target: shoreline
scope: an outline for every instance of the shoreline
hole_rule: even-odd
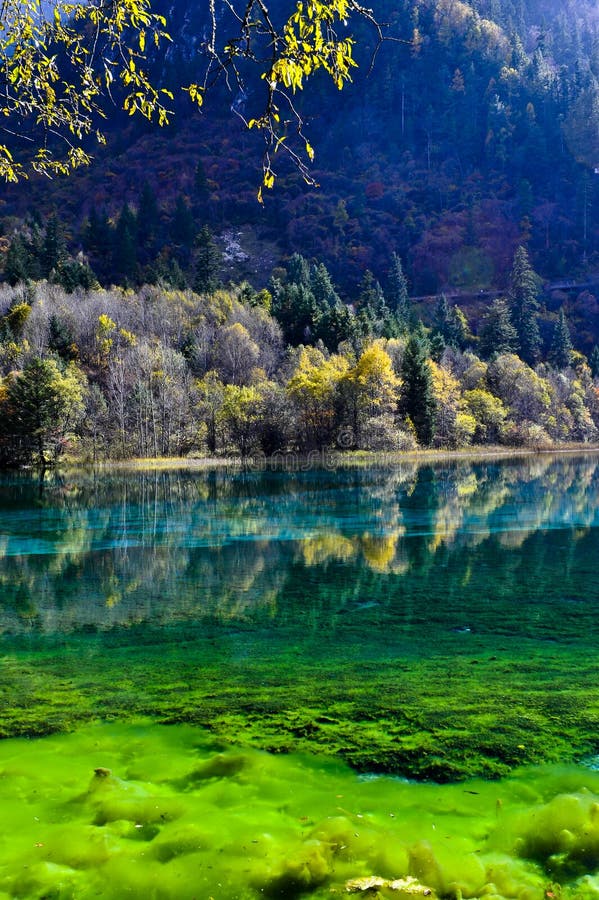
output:
[[[94,463],[78,460],[65,460],[57,466],[55,470],[90,470],[98,472],[120,470],[148,470],[157,471],[173,469],[228,469],[255,471],[266,470],[296,472],[318,469],[332,469],[373,465],[398,465],[402,463],[438,463],[458,461],[479,461],[499,459],[511,459],[568,454],[572,455],[599,453],[599,443],[590,445],[581,443],[536,448],[491,446],[475,448],[471,447],[456,450],[427,448],[405,451],[315,451],[305,454],[294,452],[270,456],[258,455],[245,458],[229,456],[185,457],[146,457],[117,460],[104,460]]]

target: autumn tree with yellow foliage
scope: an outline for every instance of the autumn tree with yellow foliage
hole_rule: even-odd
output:
[[[348,371],[349,363],[344,357],[336,355],[326,358],[322,352],[315,348],[301,348],[297,366],[287,385],[287,392],[297,411],[298,431],[298,441],[301,448],[305,450],[322,449],[329,445],[333,436],[337,420],[336,412],[339,384]]]
[[[161,125],[168,123],[173,95],[150,78],[151,49],[171,40],[166,19],[152,10],[150,0],[48,0],[3,0],[0,18],[0,109],[4,139],[0,138],[0,177],[15,182],[33,170],[49,175],[68,172],[91,161],[86,138],[93,134],[101,144],[106,140],[101,122],[115,94],[129,115],[137,113]],[[354,64],[352,36],[338,31],[356,17],[371,21],[382,41],[382,33],[369,10],[352,0],[305,0],[289,4],[289,17],[276,26],[266,4],[258,0],[229,1],[209,0],[209,29],[196,50],[205,63],[202,81],[184,87],[193,102],[201,106],[210,87],[223,75],[231,86],[243,87],[249,68],[265,83],[264,104],[246,124],[262,132],[265,142],[263,186],[270,188],[275,182],[274,157],[280,150],[289,153],[306,179],[310,180],[308,165],[315,153],[303,132],[303,120],[293,104],[293,97],[315,73],[323,70],[340,90],[350,79]],[[300,144],[288,142],[290,120]],[[222,14],[229,14],[228,26]]]
[[[381,443],[381,429],[390,433],[394,430],[398,396],[399,380],[393,369],[392,362],[381,341],[376,341],[365,348],[355,364],[344,376],[342,383],[347,420],[351,423],[356,448],[369,449],[389,449],[383,446],[372,446],[372,439],[377,436],[376,444]]]

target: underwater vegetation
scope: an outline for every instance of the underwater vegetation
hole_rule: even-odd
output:
[[[599,455],[590,454],[475,463],[467,462],[302,472],[149,472],[54,476],[41,485],[21,476],[0,482],[0,737],[0,898],[234,898],[332,896],[585,900],[599,893],[599,676],[597,604],[599,593]]]
[[[521,768],[499,782],[477,780],[451,785],[415,783],[387,776],[360,776],[338,761],[315,756],[275,755],[224,747],[200,729],[185,725],[165,727],[143,722],[94,726],[33,742],[17,738],[0,743],[0,778],[4,808],[0,829],[0,897],[71,898],[213,898],[217,900],[253,900],[259,897],[324,897],[353,895],[377,898],[451,897],[532,900],[596,897],[599,890],[599,773],[582,767]]]
[[[257,635],[241,631],[224,636],[217,628],[201,638],[181,628],[157,635],[137,630],[71,638],[68,650],[58,642],[50,646],[31,640],[26,649],[0,660],[2,683],[0,725],[3,735],[40,735],[71,730],[89,722],[151,716],[160,723],[194,723],[225,743],[282,753],[307,752],[342,758],[359,772],[388,772],[407,777],[445,782],[480,776],[496,778],[523,764],[575,760],[599,752],[599,709],[595,685],[599,684],[599,664],[592,646],[559,648],[521,639],[517,649],[502,641],[503,652],[476,635],[451,632],[428,648],[418,641],[384,644],[378,635],[350,645],[357,658],[347,658],[348,644],[337,636],[306,639],[300,649],[263,631]]]
[[[572,761],[599,751],[599,679],[597,602],[599,595],[599,456],[590,454],[473,463],[469,462],[298,472],[170,471],[81,475],[49,479],[43,486],[20,476],[0,483],[0,735],[7,737],[70,730],[93,720],[151,716],[164,723],[194,722],[228,743],[278,752],[313,752],[342,758],[359,771],[376,771],[444,782],[480,776],[496,778],[523,764]]]

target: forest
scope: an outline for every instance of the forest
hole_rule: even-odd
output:
[[[596,345],[589,357],[574,349],[563,307],[553,323],[550,342],[544,342],[539,325],[538,280],[524,247],[516,248],[507,293],[490,304],[475,335],[464,313],[442,294],[426,326],[409,296],[400,256],[395,255],[385,289],[368,271],[354,303],[341,301],[325,264],[310,264],[298,253],[272,274],[268,288],[256,292],[248,283],[198,292],[149,285],[139,289],[71,286],[68,278],[74,262],[54,260],[51,279],[5,285],[0,296],[0,459],[5,466],[54,463],[66,453],[81,459],[209,455],[266,456],[336,450],[398,451],[426,447],[457,448],[474,444],[549,447],[556,443],[596,441],[599,427],[599,350]],[[36,264],[48,267],[58,229],[47,227]],[[199,277],[210,278],[209,263]]]
[[[384,42],[369,67],[375,35],[367,22],[355,23],[357,69],[341,94],[323,78],[296,100],[315,152],[311,187],[285,155],[275,160],[276,186],[256,198],[262,175],[261,140],[230,108],[248,117],[261,101],[259,84],[233,96],[218,82],[208,98],[206,115],[191,111],[180,87],[198,76],[194,39],[206,29],[207,10],[180,1],[167,11],[176,42],[152,56],[152,76],[173,90],[174,119],[160,131],[115,108],[107,121],[108,147],[96,151],[92,166],[63,179],[34,178],[5,188],[0,205],[0,456],[3,465],[46,464],[65,455],[83,459],[230,454],[243,456],[335,450],[395,451],[419,446],[453,448],[482,444],[536,447],[596,440],[599,424],[598,173],[599,67],[596,13],[590,3],[435,0],[380,1],[374,11],[398,39]]]
[[[263,136],[247,128],[235,111],[249,119],[261,109],[260,81],[249,80],[244,94],[231,94],[219,83],[205,102],[205,114],[195,113],[180,85],[198,79],[197,38],[206,26],[207,9],[180,0],[164,9],[176,41],[154,60],[154,77],[172,89],[174,116],[161,130],[114,107],[107,112],[107,148],[93,148],[94,164],[65,179],[30,178],[27,183],[6,186],[0,207],[0,223],[6,244],[36,219],[59,209],[72,255],[83,253],[103,286],[126,283],[134,287],[161,278],[176,287],[194,287],[195,240],[207,226],[227,255],[227,234],[235,235],[241,250],[225,260],[224,280],[246,278],[259,289],[266,286],[272,267],[296,252],[326,264],[345,301],[350,299],[368,268],[383,282],[393,251],[401,256],[413,296],[505,288],[515,248],[523,243],[544,282],[584,281],[599,270],[598,200],[599,196],[599,71],[596,9],[591,2],[486,0],[474,3],[441,0],[377,1],[376,14],[402,42],[383,44],[370,71],[374,35],[367,25],[354,24],[357,66],[343,92],[318,77],[297,101],[315,155],[310,174],[318,186],[306,186],[300,172],[281,154],[274,156],[275,189],[263,191],[263,205],[256,198],[262,175]],[[125,248],[117,257],[105,254],[106,226],[126,232]],[[130,212],[144,223],[139,236],[132,233]],[[291,128],[285,141],[299,147]]]

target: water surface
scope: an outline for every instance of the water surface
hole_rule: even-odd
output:
[[[462,875],[471,869],[469,855],[505,854],[511,880],[477,870],[461,893],[509,896],[536,896],[556,880],[593,894],[596,851],[593,760],[599,752],[599,667],[596,654],[599,589],[599,456],[590,454],[478,463],[463,462],[302,472],[174,471],[55,476],[42,485],[20,476],[0,481],[0,733],[7,738],[29,737],[26,743],[2,742],[6,803],[18,805],[29,822],[49,817],[52,845],[71,844],[77,827],[87,848],[76,860],[38,853],[40,877],[15,881],[39,841],[27,827],[18,848],[8,827],[3,888],[9,896],[118,896],[106,888],[115,871],[127,872],[127,896],[284,896],[344,889],[348,879],[374,874],[390,879],[412,874],[441,894],[457,891],[441,859],[443,842],[432,840],[434,865],[417,846],[436,837],[414,825],[448,806],[447,834],[466,847]],[[97,791],[137,798],[163,796],[180,811],[165,821],[151,822],[147,805],[126,807],[124,818],[97,821]],[[343,836],[357,814],[372,816],[369,846],[334,851],[328,823],[344,818]],[[531,813],[564,824],[539,850],[522,822]],[[193,780],[197,759],[218,759],[239,756],[230,770]],[[239,850],[248,832],[260,827],[274,837],[269,851]],[[567,812],[542,812],[561,792],[574,797]],[[209,880],[185,885],[202,852]],[[376,847],[391,840],[399,848],[392,862],[378,859]],[[132,877],[144,857],[154,894]],[[351,808],[330,806],[331,792],[352,796]],[[575,850],[577,830],[587,833],[588,852]],[[298,853],[306,878],[286,870]],[[17,758],[23,769],[15,782],[8,760]],[[155,761],[139,771],[132,762],[136,755]],[[97,766],[112,769],[106,780],[93,775]],[[413,783],[414,779],[453,783],[443,787]],[[496,822],[508,805],[516,818]],[[249,874],[239,866],[245,857],[253,859]],[[201,830],[197,848],[187,830]],[[56,731],[70,734],[31,741]],[[384,798],[398,794],[390,811]]]

